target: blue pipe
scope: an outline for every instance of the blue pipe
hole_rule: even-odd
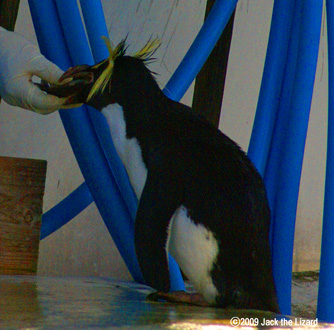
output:
[[[125,203],[120,195],[115,183],[110,173],[107,161],[105,159],[90,119],[87,113],[87,108],[83,107],[80,109],[75,109],[68,111],[60,111],[60,113],[63,123],[79,165],[92,195],[110,232],[113,233],[113,238],[125,261],[126,262],[130,272],[136,281],[143,283],[143,279],[139,267],[135,254],[133,239],[134,235],[133,224],[130,225],[130,221],[121,221],[118,227],[108,219],[130,219],[131,217]],[[45,53],[49,59],[65,69],[72,64],[66,52],[67,48],[66,44],[59,20],[54,2],[50,0],[41,2],[37,0],[29,0],[29,3],[35,26],[36,32],[42,52],[48,49]],[[64,6],[70,6],[69,1],[65,1]],[[82,24],[78,20],[75,24]],[[57,42],[50,42],[50,40],[56,40]],[[76,17],[74,15],[73,22]]]
[[[41,51],[47,58],[53,58],[55,62],[59,66],[65,71],[71,64],[67,54],[67,49],[57,13],[57,9],[53,1],[44,1],[42,2],[29,0],[29,4],[34,23],[35,30],[38,37]],[[90,193],[86,184],[82,184],[64,200],[43,215],[43,219],[41,229],[41,239],[46,237],[69,221],[79,213],[92,202],[92,199]],[[48,12],[53,14],[51,15],[43,15]],[[50,31],[52,31],[52,39],[50,36]],[[59,47],[58,45],[63,45]]]
[[[275,213],[274,217],[276,225],[273,235],[273,257],[274,263],[273,268],[275,278],[280,280],[276,284],[280,308],[283,314],[291,314],[291,288],[294,234],[296,213],[301,172],[309,115],[311,105],[313,88],[317,61],[320,36],[322,12],[322,1],[304,0],[302,4],[301,31],[294,85],[292,96],[290,118],[288,124],[284,150],[281,160],[280,174],[278,182]]]
[[[28,0],[29,5],[37,38],[39,42],[39,46],[42,53],[49,59],[53,58],[55,63],[63,70],[67,70],[72,64],[68,56],[68,51],[62,29],[60,24],[56,6],[53,0],[40,1],[32,0]]]
[[[85,182],[74,191],[54,207],[48,211],[44,213],[42,218],[41,235],[41,240],[53,233],[67,223],[81,212],[94,201],[87,186]]]
[[[257,109],[252,132],[248,153],[248,155],[264,178],[271,212],[271,219],[270,240],[272,251],[276,249],[273,245],[273,234],[275,231],[275,214],[277,190],[281,156],[283,152],[285,137],[285,131],[289,118],[291,101],[291,97],[294,81],[297,51],[298,47],[300,18],[298,14],[297,2],[301,3],[301,1],[281,0],[276,0],[274,3],[270,33],[265,64]],[[292,271],[288,269],[281,269],[276,264],[276,259],[273,258],[274,277],[279,297],[287,293],[281,289],[282,286],[280,274]],[[281,310],[287,310],[291,307],[282,306],[281,299],[279,298]]]
[[[106,130],[107,126],[103,122],[102,116],[93,110],[87,113],[87,109],[83,114],[79,121],[73,120],[72,115],[68,116],[68,112],[61,112],[64,126],[69,136],[72,147],[87,183],[89,185],[97,205],[105,222],[133,277],[139,282],[143,282],[134,251],[133,236],[134,238],[134,227],[133,220],[135,213],[134,203],[132,203],[131,215],[129,215],[121,195],[117,189],[119,182],[115,182],[113,176],[109,181],[103,175],[101,168],[97,172],[97,155],[92,154],[100,150],[102,157],[107,153],[113,161],[117,158],[116,172],[124,174],[120,179],[121,182],[127,181],[122,187],[130,187],[123,166],[120,170],[119,160],[113,147],[109,131],[105,134],[110,140],[111,144],[107,151],[98,147],[102,139],[106,141],[101,134],[100,130],[94,130],[102,127]],[[83,63],[92,64],[92,60],[85,35],[77,5],[75,1],[65,1],[57,0],[56,3],[61,23],[64,28],[65,39],[72,57],[72,61],[75,65]],[[176,263],[172,261],[170,267],[171,269],[172,285],[172,290],[180,290],[184,289],[183,279]],[[103,158],[101,164],[104,169],[108,168],[110,164]],[[88,131],[84,134],[83,121],[91,131],[90,138]],[[105,184],[101,190],[101,180],[96,180],[96,172]],[[90,167],[89,159],[94,159],[95,166]],[[61,204],[57,209],[51,210],[53,215],[64,204]],[[83,149],[83,143],[77,141],[86,141],[85,151]],[[132,187],[130,194],[132,197],[131,201],[134,201]],[[92,151],[90,157],[87,157],[88,150]],[[83,192],[79,188],[76,193]],[[118,199],[118,203],[111,202]],[[113,211],[110,214],[110,207]],[[80,127],[75,127],[80,123]],[[95,133],[99,135],[95,137]],[[109,173],[104,173],[108,176]],[[109,187],[109,189],[102,189]]]
[[[179,101],[185,93],[197,75],[207,59],[222,33],[237,4],[237,0],[216,0],[202,27],[187,53],[165,87],[163,91],[168,97],[176,101]]]
[[[95,133],[95,139],[90,142],[86,140],[86,148],[91,142],[96,150],[100,150],[100,159],[107,163],[105,174],[107,176],[111,176],[113,182],[116,182],[116,187],[120,190],[121,196],[120,204],[126,203],[132,219],[126,219],[132,227],[137,207],[137,201],[123,165],[120,160],[114,147],[106,121],[103,115],[88,106],[87,118],[90,122],[90,129]],[[93,60],[85,33],[77,3],[75,0],[56,0],[56,2],[67,45],[70,45],[69,50],[72,61],[74,65],[85,64],[91,65],[99,60]],[[98,38],[102,42],[100,33],[107,33],[104,16],[100,16],[101,19],[94,18],[95,24],[90,23],[86,28],[89,38]],[[83,13],[102,13],[94,9],[97,5],[98,1],[90,2],[81,1],[85,4]],[[103,49],[95,51],[96,56],[100,57],[105,55],[104,60],[107,56],[107,47],[93,40],[89,39],[89,42],[101,47]],[[83,17],[86,19],[92,19],[93,17],[89,15]],[[110,221],[108,218],[103,221]],[[89,176],[93,175],[89,172]]]
[[[92,65],[94,64],[93,58],[88,45],[88,41],[86,35],[85,30],[82,23],[81,17],[78,6],[77,1],[71,0],[67,1],[61,0],[54,0],[56,6],[64,36],[70,58],[73,65],[79,65],[83,64]]]
[[[264,177],[264,181],[266,186],[270,208],[272,213],[272,217],[270,235],[270,241],[271,247],[273,242],[273,234],[275,225],[275,221],[274,217],[276,204],[276,197],[280,171],[281,157],[284,152],[284,147],[287,136],[286,128],[288,127],[291,109],[292,94],[296,69],[299,42],[301,19],[302,0],[295,0],[290,36],[290,40],[288,42],[288,47],[287,51],[289,55],[286,60],[286,65],[282,67],[283,77],[283,82],[281,87],[281,91],[278,103],[278,108],[276,112],[276,117],[274,129],[272,135],[271,141]]]
[[[326,171],[325,194],[323,222],[320,268],[317,315],[319,321],[328,322],[334,322],[334,239],[334,65],[334,0],[326,0],[327,18],[328,48],[328,68],[329,72],[328,91],[329,95],[328,104],[328,126],[327,149],[327,162]]]
[[[104,42],[101,38],[103,36],[109,36],[108,30],[104,19],[96,19],[99,18],[104,18],[103,8],[100,0],[80,0],[80,3],[83,16],[88,37],[95,64],[107,58],[109,54]]]
[[[119,189],[123,198],[126,203],[132,217],[134,220],[137,209],[138,202],[123,165],[118,156],[113,143],[106,120],[101,114],[95,111],[90,111],[89,114],[101,145],[111,168]],[[101,36],[108,36],[108,32],[104,17],[102,5],[100,0],[80,0],[80,3],[89,43],[91,49],[93,54],[94,62],[97,63],[107,58],[109,54],[106,46]],[[103,18],[98,20],[97,17]]]
[[[248,151],[248,155],[262,176],[264,176],[265,169],[274,127],[275,123],[276,113],[278,106],[284,74],[284,69],[287,59],[288,49],[293,13],[294,1],[290,0],[276,0],[274,3],[270,33],[266,57],[263,74],[256,113],[255,117]]]
[[[90,118],[81,114],[75,118],[71,115],[65,117],[63,113],[61,114],[64,126],[71,140],[71,144],[81,170],[87,184],[104,221],[130,272],[136,281],[143,283],[138,263],[136,258],[133,238],[134,236],[134,228],[132,219],[126,204],[121,195],[113,176],[110,174],[107,160],[102,157],[103,153],[102,149],[98,142],[95,132],[91,124]],[[79,122],[81,130],[76,126]]]

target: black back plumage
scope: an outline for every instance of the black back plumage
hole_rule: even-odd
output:
[[[90,99],[89,104],[99,110],[111,103],[119,103],[123,108],[126,125],[127,138],[136,138],[141,148],[143,160],[148,171],[157,180],[168,181],[163,187],[163,192],[156,186],[156,196],[164,194],[166,209],[160,211],[170,217],[178,206],[185,205],[192,220],[196,223],[204,224],[214,235],[219,244],[219,253],[211,272],[212,279],[220,294],[216,303],[222,307],[251,308],[279,312],[271,266],[271,260],[268,236],[270,215],[265,189],[261,177],[247,156],[238,145],[190,108],[180,103],[172,101],[163,94],[154,77],[145,64],[145,59],[128,56],[123,53],[114,59],[113,73],[104,91]],[[148,282],[159,290],[169,290],[168,274],[152,274],[151,266],[144,256],[140,262],[144,276]],[[106,64],[90,70],[97,76],[104,70]],[[140,236],[148,234],[137,224],[136,230],[141,231]],[[137,216],[150,210],[139,210]],[[166,225],[162,225],[162,230],[166,230]],[[152,209],[156,206],[152,200]],[[156,255],[157,259],[163,255]]]

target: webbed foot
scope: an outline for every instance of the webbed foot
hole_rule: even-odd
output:
[[[152,293],[147,296],[147,300],[152,301],[164,300],[168,302],[175,303],[187,304],[192,305],[204,307],[209,307],[210,305],[206,302],[201,294],[197,293],[190,293],[183,291],[173,291],[168,293],[160,292],[156,292]]]

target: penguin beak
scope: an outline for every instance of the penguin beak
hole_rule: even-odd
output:
[[[64,104],[64,108],[71,108],[76,107],[85,103],[90,92],[92,87],[99,76],[101,71],[108,64],[106,60],[94,66],[83,65],[79,65],[69,69],[61,76],[56,84],[51,84],[43,81],[39,84],[37,84],[40,89],[49,94],[54,95],[61,98],[67,98]],[[106,62],[105,66],[103,62]]]

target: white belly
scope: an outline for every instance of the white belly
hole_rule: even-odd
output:
[[[210,271],[212,270],[213,264],[218,254],[218,244],[212,233],[202,225],[198,225],[193,222],[189,216],[187,210],[184,206],[180,206],[175,213],[169,225],[168,232],[167,249],[175,259],[182,270],[197,290],[197,291],[201,293],[206,301],[210,303],[214,303],[218,292],[211,279]]]
[[[117,103],[108,106],[101,111],[107,121],[110,130],[111,136],[117,152],[127,172],[132,186],[139,200],[145,184],[147,176],[147,170],[142,158],[141,149],[136,138],[127,139],[126,134],[126,125],[122,107]]]

